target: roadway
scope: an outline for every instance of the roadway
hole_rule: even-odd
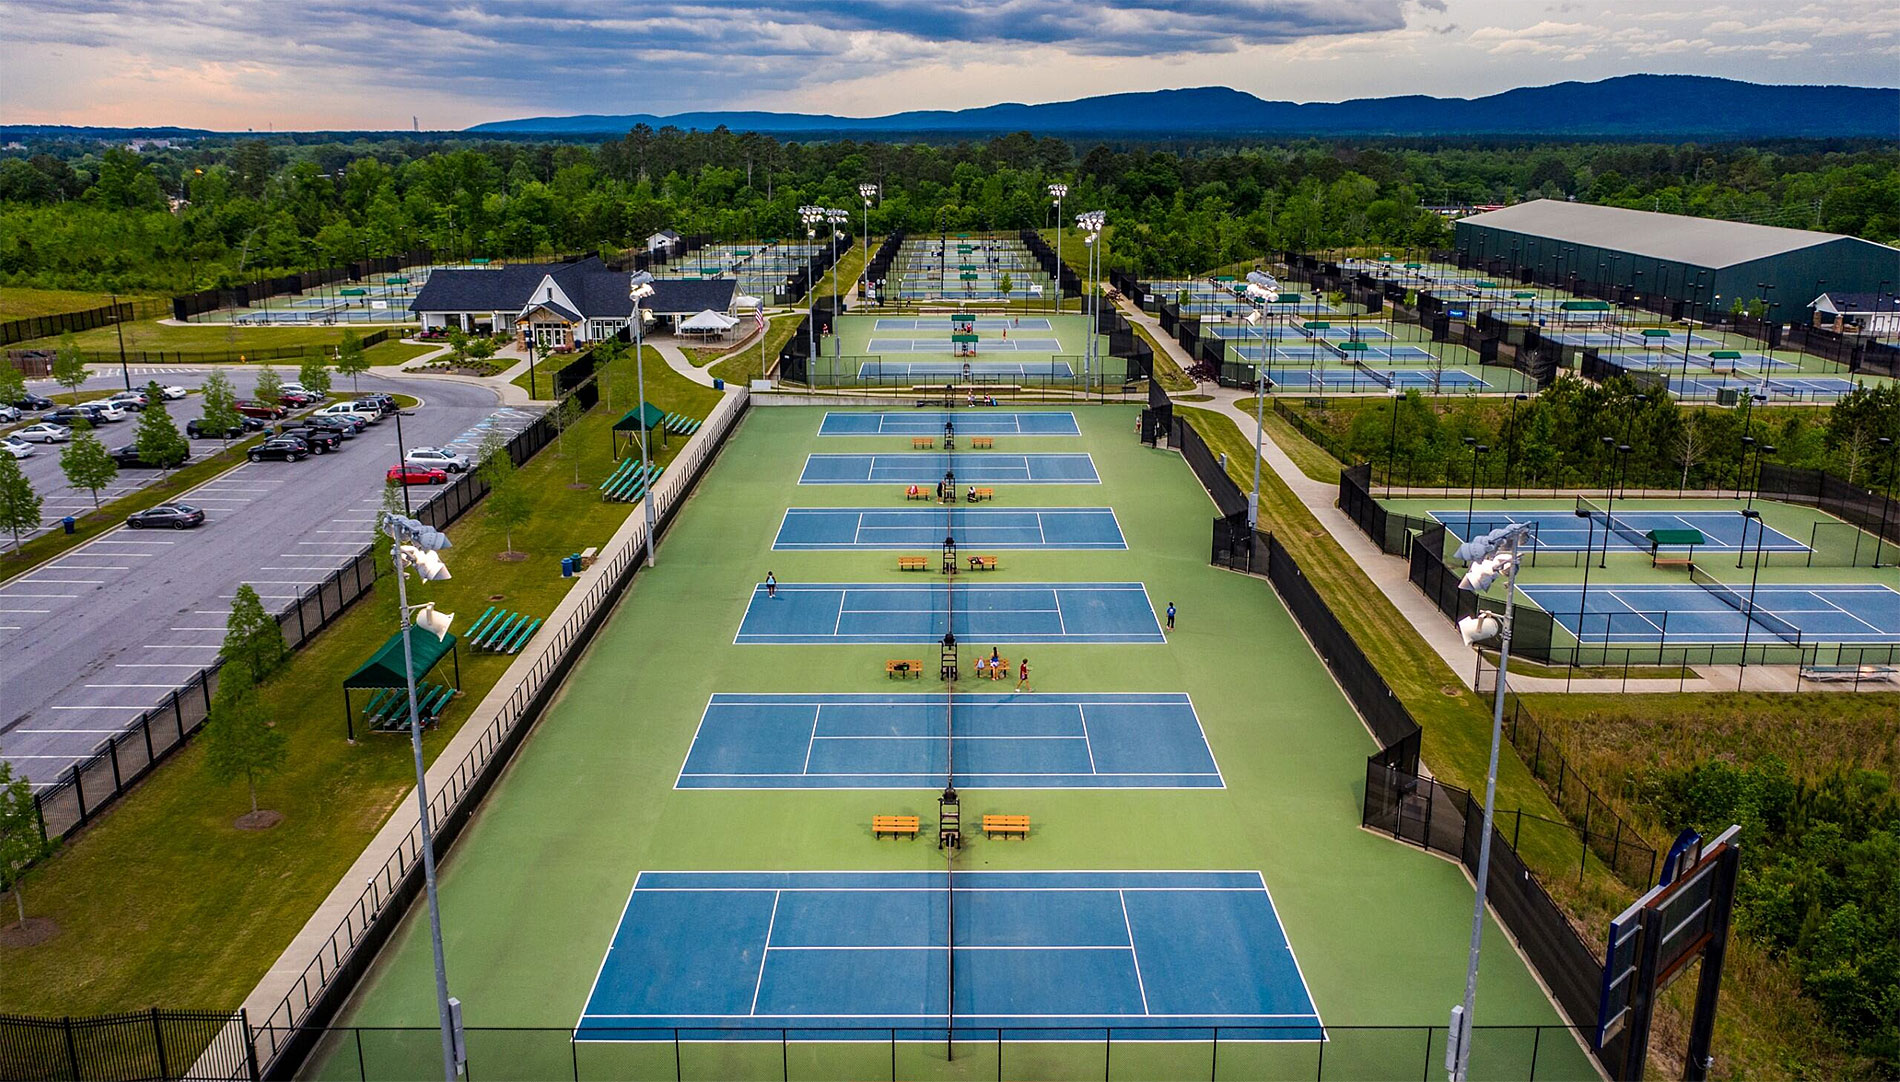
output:
[[[0,704],[0,753],[39,788],[49,784],[218,656],[231,601],[240,583],[251,583],[271,612],[282,610],[371,541],[387,468],[397,460],[396,419],[387,417],[332,454],[300,461],[244,463],[179,498],[207,510],[207,524],[190,531],[133,531],[121,526],[0,585],[0,642],[8,656]],[[512,433],[532,421],[534,413],[501,406],[489,388],[454,382],[365,376],[360,389],[418,396],[423,404],[401,418],[408,446],[452,445],[472,455],[489,426]],[[195,386],[204,377],[175,372],[161,381]],[[242,394],[255,375],[228,369]],[[57,451],[23,460],[27,467],[50,459],[57,475]],[[186,400],[170,404],[181,426],[188,416]],[[121,475],[135,481],[157,471],[129,470]],[[135,421],[107,427],[130,437]],[[194,457],[216,443],[194,440]],[[418,486],[412,498],[425,501],[433,490]]]

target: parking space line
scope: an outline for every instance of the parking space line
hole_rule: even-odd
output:
[[[0,613],[19,614],[46,614],[51,612],[51,610],[41,609],[24,609],[0,608]]]
[[[196,669],[203,667],[199,665],[188,663],[115,663],[115,667],[130,668],[191,668]]]
[[[173,689],[177,686],[172,683],[125,683],[93,684],[89,683],[82,686],[91,689],[128,688],[152,688]]]
[[[141,648],[150,649],[220,649],[222,644],[199,645],[195,644],[144,644]]]
[[[82,584],[97,585],[104,584],[105,580],[81,579],[53,579],[35,578],[30,576],[22,579],[29,582],[48,584]]]
[[[142,713],[150,707],[142,706],[77,705],[76,705],[52,705],[47,709],[69,711],[131,711],[135,713]]]
[[[13,731],[23,733],[68,734],[114,735],[124,731],[123,727],[104,729],[90,729],[22,727]]]

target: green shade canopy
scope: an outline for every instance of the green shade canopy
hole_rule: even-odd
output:
[[[481,265],[490,263],[491,259],[488,257],[475,257],[468,260],[472,264]]]
[[[1559,307],[1564,311],[1590,311],[1594,312],[1610,310],[1610,305],[1607,301],[1595,300],[1571,300],[1562,302]]]
[[[1379,257],[1379,262],[1394,262],[1394,257],[1388,254],[1384,254]]]
[[[1273,303],[1284,304],[1296,304],[1301,302],[1304,298],[1303,294],[1292,292],[1281,292],[1277,294],[1278,300]]]
[[[1741,352],[1737,350],[1728,350],[1727,349],[1710,351],[1709,358],[1716,360],[1740,360],[1742,356]]]
[[[1691,528],[1670,528],[1649,530],[1646,535],[1653,545],[1691,546],[1704,544],[1706,539],[1701,531]]]
[[[1513,299],[1536,299],[1537,293],[1533,291],[1520,291],[1512,293]]]
[[[1413,262],[1409,262],[1402,265],[1406,269],[1421,269],[1424,265],[1421,263]]]
[[[666,416],[665,411],[650,403],[645,403],[640,407],[627,411],[613,426],[613,431],[637,431],[644,427],[649,430],[661,427]]]
[[[1671,333],[1668,329],[1660,328],[1646,328],[1641,331],[1642,337],[1651,338],[1667,338],[1671,337]]]
[[[363,296],[367,295],[367,289],[358,287],[343,288],[338,291],[340,296]]]
[[[1473,284],[1476,288],[1487,289],[1493,289],[1498,288],[1497,283],[1492,281],[1480,281]]]
[[[974,343],[979,341],[978,335],[971,333],[956,333],[951,336],[952,343]]]
[[[974,322],[976,317],[973,313],[965,312],[958,312],[951,315],[952,322]]]
[[[1234,282],[1238,280],[1235,276],[1220,275],[1213,278],[1217,282]]]
[[[974,273],[966,273],[959,274],[959,279],[963,281],[975,281],[978,276]]]
[[[1318,330],[1329,329],[1332,325],[1327,321],[1308,321],[1301,324],[1305,329],[1312,330]]]
[[[1355,340],[1340,342],[1335,344],[1338,349],[1349,352],[1358,351],[1366,351],[1370,348],[1367,342]]]
[[[343,682],[345,689],[386,689],[406,687],[402,640],[405,632],[399,631],[394,634],[367,660]],[[406,628],[414,661],[414,678],[419,679],[453,649],[457,640],[453,633],[439,639],[431,632],[416,626]]]
[[[410,284],[411,278],[404,276],[392,276],[385,279],[385,284]]]

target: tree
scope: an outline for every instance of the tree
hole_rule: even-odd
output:
[[[219,683],[202,735],[206,767],[216,782],[227,783],[242,777],[247,783],[251,810],[247,820],[258,821],[257,781],[279,771],[288,759],[288,737],[277,728],[260,701],[254,681],[242,665],[228,665],[220,672]]]
[[[79,402],[78,389],[87,381],[88,375],[85,360],[71,331],[61,334],[51,371],[53,378],[72,393],[75,405]]]
[[[258,373],[253,396],[259,401],[271,404],[279,403],[282,393],[282,379],[270,365],[264,365]]]
[[[299,368],[299,381],[305,389],[314,393],[326,394],[331,390],[332,384],[329,369],[321,355],[309,357]]]
[[[557,433],[557,457],[566,458],[565,445],[566,432],[584,415],[580,405],[572,394],[561,399],[546,414],[550,424]],[[579,485],[579,455],[573,459],[574,475],[574,484]]]
[[[459,367],[468,358],[470,340],[469,335],[458,328],[451,328],[448,335],[449,359],[452,365]]]
[[[244,583],[238,588],[227,623],[227,633],[221,648],[226,670],[236,667],[244,669],[252,682],[262,681],[286,661],[290,653],[277,620],[265,612],[258,594],[250,584]]]
[[[998,288],[1007,301],[1013,290],[1013,281],[1012,277],[1009,273],[1005,272],[998,277]]]
[[[369,370],[370,366],[360,336],[353,330],[346,330],[337,350],[335,367],[338,374],[350,377],[353,391],[359,390],[358,377]]]
[[[23,373],[11,363],[0,363],[0,405],[8,405],[22,400],[28,392]]]
[[[15,458],[9,454],[0,454],[0,528],[8,529],[12,535],[15,551],[19,550],[21,530],[33,530],[40,524],[41,500]]]
[[[512,545],[512,529],[523,524],[530,518],[533,509],[532,496],[516,469],[510,455],[504,450],[489,456],[481,466],[481,476],[490,488],[484,504],[486,515],[504,529],[505,547],[502,558],[519,558]]]
[[[87,489],[92,495],[96,508],[100,506],[99,490],[111,484],[117,477],[118,467],[105,446],[92,432],[89,425],[80,422],[73,424],[74,432],[71,440],[61,453],[60,464],[66,480],[72,487]]]
[[[1706,452],[1707,446],[1703,431],[1703,411],[1698,410],[1687,412],[1676,439],[1676,459],[1681,467],[1679,482],[1679,494],[1688,487],[1691,470]]]
[[[30,784],[26,779],[13,777],[12,764],[0,758],[0,891],[10,892],[14,897],[19,926],[25,926],[26,920],[22,881],[28,869],[51,852],[53,846],[45,838]]]
[[[189,444],[172,419],[156,382],[151,382],[146,389],[148,404],[140,415],[135,441],[140,459],[149,464],[156,464],[163,470],[168,470],[189,458]]]
[[[201,388],[202,422],[218,434],[222,449],[229,446],[228,432],[241,429],[242,419],[235,406],[236,396],[232,383],[221,370],[214,370],[207,378]]]

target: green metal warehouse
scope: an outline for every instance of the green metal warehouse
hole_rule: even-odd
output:
[[[1805,322],[1807,308],[1823,291],[1885,292],[1900,285],[1900,249],[1844,235],[1545,199],[1472,216],[1455,222],[1455,244],[1469,264],[1501,275],[1527,268],[1536,280],[1610,296],[1658,311],[1682,302],[1689,312],[1728,311],[1736,300],[1766,300],[1774,322]]]

